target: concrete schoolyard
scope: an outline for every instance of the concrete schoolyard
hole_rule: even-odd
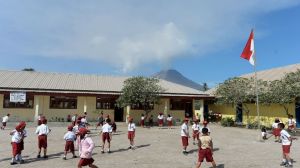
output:
[[[117,123],[118,127],[117,133],[113,137],[111,149],[112,153],[107,153],[101,154],[100,149],[100,140],[98,134],[100,130],[94,130],[94,126],[90,127],[92,132],[91,136],[95,143],[96,147],[93,152],[96,166],[103,168],[190,168],[194,167],[197,160],[197,146],[193,145],[190,138],[189,155],[182,155],[180,132],[180,127],[176,126],[170,129],[154,127],[149,129],[138,127],[136,131],[136,150],[131,150],[127,149],[129,145],[127,138],[127,127],[125,123]],[[273,142],[273,137],[264,142],[259,142],[258,137],[261,133],[257,130],[251,130],[240,128],[225,128],[211,123],[209,126],[212,132],[212,136],[214,143],[214,158],[219,168],[278,168],[281,161],[281,144]],[[7,129],[0,131],[0,168],[9,167],[36,168],[54,168],[77,167],[79,158],[72,159],[69,153],[66,160],[62,159],[64,147],[64,143],[63,136],[66,131],[67,123],[50,123],[48,124],[52,131],[48,137],[48,159],[36,159],[37,151],[37,137],[34,133],[35,129],[35,123],[29,123],[26,128],[28,132],[28,136],[25,140],[25,149],[22,154],[26,164],[10,166],[11,154],[11,149],[9,132],[14,128],[15,123],[9,123]],[[300,167],[300,140],[294,142],[291,151],[291,155],[294,160],[294,167]],[[210,164],[204,162],[203,167],[210,167]]]

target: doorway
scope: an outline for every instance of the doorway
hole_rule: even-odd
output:
[[[243,122],[243,108],[241,103],[237,105],[236,108],[236,122],[241,122],[239,123]]]
[[[114,112],[114,118],[115,122],[122,122],[123,120],[123,118],[124,108],[115,107]]]
[[[193,109],[192,102],[186,102],[185,105],[185,117],[188,118],[193,117]]]

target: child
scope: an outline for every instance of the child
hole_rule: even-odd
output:
[[[98,122],[96,126],[96,130],[100,125],[102,128],[104,119],[103,116],[103,112],[101,112],[98,118]]]
[[[41,125],[37,127],[36,132],[35,132],[38,136],[38,149],[39,147],[37,158],[38,158],[42,157],[40,156],[41,150],[43,147],[44,153],[44,157],[45,159],[48,158],[47,153],[47,135],[49,134],[50,130],[46,124],[47,124],[47,119],[42,119],[41,121]]]
[[[71,119],[73,127],[74,126],[75,126],[77,119],[78,114],[74,114],[76,115],[73,115]]]
[[[193,127],[192,125],[193,137],[193,143],[195,146],[196,142],[195,144],[195,140],[196,138],[198,142],[199,140],[200,128],[199,121],[197,118],[194,122]]]
[[[188,152],[186,151],[188,144],[188,138],[190,138],[189,133],[189,129],[188,125],[189,119],[187,118],[185,118],[183,123],[181,127],[181,135],[183,150],[183,154],[188,154]]]
[[[263,140],[267,140],[267,135],[266,128],[264,126],[261,130],[261,135]]]
[[[80,159],[78,164],[78,168],[82,168],[84,166],[88,166],[92,168],[96,168],[98,167],[93,164],[94,160],[92,157],[92,152],[95,146],[95,145],[91,138],[86,136],[89,131],[85,128],[83,127],[79,129],[78,135],[80,136],[79,151]]]
[[[293,118],[293,115],[289,115],[288,124],[288,130],[290,131],[294,131],[295,127],[296,127],[296,122]]]
[[[145,118],[143,113],[141,116],[140,126],[143,127],[145,126]]]
[[[151,127],[153,127],[153,115],[151,115],[148,120],[150,128]]]
[[[135,123],[133,123],[133,118],[130,117],[129,119],[128,130],[128,138],[130,142],[130,146],[129,149],[134,149],[134,144],[135,132],[136,126],[135,128]]]
[[[277,117],[272,125],[273,133],[273,134],[275,138],[275,142],[279,142],[280,130],[278,127],[278,125],[280,122],[280,121]]]
[[[198,162],[196,166],[196,168],[200,168],[202,161],[203,163],[204,157],[206,160],[206,162],[211,162],[213,167],[214,168],[216,168],[216,164],[214,160],[212,154],[213,156],[213,144],[212,139],[208,134],[208,130],[207,128],[203,128],[202,131],[202,136],[200,137],[199,144],[198,158]]]
[[[73,158],[74,158],[78,157],[76,156],[74,150],[75,152],[74,145],[74,141],[76,140],[76,136],[74,132],[73,131],[73,126],[71,125],[67,127],[68,132],[64,135],[64,140],[66,141],[64,155],[63,159],[66,160],[66,156],[68,151],[69,151],[73,154]]]
[[[209,136],[211,132],[207,125],[208,125],[208,123],[205,119],[203,122],[203,128],[201,129],[206,128],[208,129],[208,134]],[[201,131],[202,133],[202,130]]]
[[[290,134],[285,130],[284,129],[285,125],[283,123],[279,123],[278,126],[279,131],[280,129],[280,137],[282,142],[283,160],[281,164],[280,164],[281,166],[292,167],[292,163],[289,153],[290,155],[290,148],[292,144],[292,138]]]
[[[26,136],[27,138],[27,133],[25,129],[26,125],[26,124],[23,120],[22,123],[21,121],[12,132],[10,132],[11,137],[12,135],[12,143],[11,141],[12,148],[12,152],[13,156],[10,164],[13,165],[17,163],[16,161],[19,161],[21,165],[25,161],[22,158],[21,151],[24,150],[24,141],[23,141]]]
[[[1,129],[4,130],[7,124],[8,120],[10,116],[9,112],[7,115],[2,118],[2,124]]]
[[[173,123],[172,122],[172,117],[169,113],[167,118],[168,126],[168,127],[172,127]]]
[[[158,126],[161,127],[163,126],[163,121],[164,117],[162,113],[159,113],[158,118],[157,116],[158,120]]]
[[[105,143],[107,140],[108,148],[107,152],[110,153],[110,144],[112,137],[112,128],[110,124],[111,120],[109,119],[108,118],[105,122],[105,123],[102,127],[102,148],[101,153],[105,153],[104,152]]]

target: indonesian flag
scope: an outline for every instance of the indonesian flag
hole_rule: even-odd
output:
[[[254,54],[255,53],[254,46],[254,34],[253,29],[250,34],[249,38],[243,51],[241,55],[241,58],[243,58],[249,61],[251,65],[255,66],[253,65],[255,65]]]

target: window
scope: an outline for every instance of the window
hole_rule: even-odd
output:
[[[77,107],[77,97],[65,96],[50,96],[50,109],[76,109]]]
[[[10,95],[8,94],[4,94],[3,108],[33,108],[34,102],[34,96],[32,95],[27,94],[26,97],[26,102],[10,102]]]
[[[145,106],[140,103],[138,104],[133,104],[131,105],[131,109],[136,110],[144,110],[145,108]],[[154,105],[155,104],[152,103],[148,104],[148,109],[154,110],[152,109],[154,109]]]
[[[185,110],[185,107],[186,101],[181,99],[170,99],[170,109],[173,110]]]
[[[107,97],[97,97],[96,100],[96,109],[114,109],[115,107],[115,98]]]

